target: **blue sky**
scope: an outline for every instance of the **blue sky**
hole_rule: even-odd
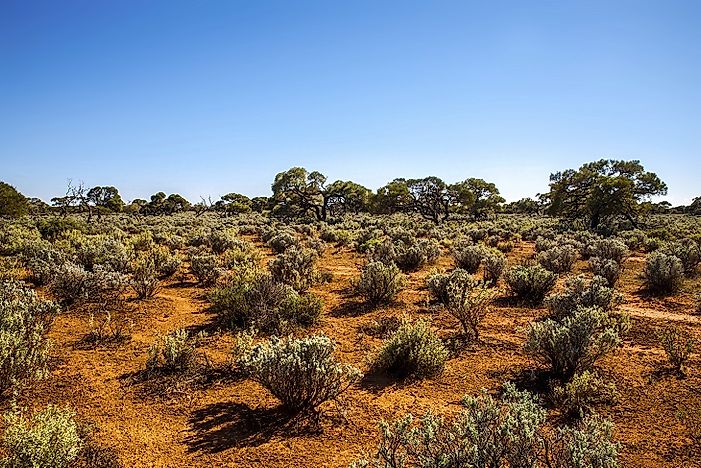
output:
[[[68,178],[94,185],[117,185],[125,199],[146,198],[156,191],[178,192],[193,200],[233,192],[267,196],[275,173],[297,165],[325,173],[331,180],[350,179],[375,189],[396,177],[438,176],[450,182],[476,176],[496,183],[508,201],[546,191],[549,173],[601,158],[638,159],[669,184],[669,201],[680,205],[701,194],[701,87],[701,1],[661,1],[345,1],[63,1],[0,0],[0,177],[28,195],[46,198],[62,194]]]

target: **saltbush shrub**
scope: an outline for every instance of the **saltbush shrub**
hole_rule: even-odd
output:
[[[16,410],[4,414],[5,429],[2,439],[2,447],[5,453],[4,458],[0,458],[0,467],[7,468],[70,468],[78,457],[82,444],[78,425],[75,420],[75,412],[68,408],[61,408],[54,406],[49,406],[42,411],[37,412],[28,418]]]
[[[540,264],[548,270],[557,273],[563,273],[571,270],[577,258],[577,252],[574,247],[567,245],[560,246],[556,246],[544,251],[538,253],[537,259]]]
[[[277,234],[270,238],[267,242],[268,246],[272,249],[274,253],[278,254],[283,252],[287,249],[292,246],[297,246],[299,242],[295,235],[288,232],[282,232]]]
[[[153,261],[149,258],[141,258],[132,267],[132,276],[130,282],[131,287],[136,292],[138,299],[145,299],[154,297],[158,291],[160,283],[158,276],[158,271]]]
[[[584,371],[574,375],[571,381],[555,386],[553,390],[553,397],[560,410],[564,416],[582,418],[587,414],[591,413],[596,405],[611,401],[615,398],[616,392],[614,383],[607,383],[593,372],[588,371]]]
[[[191,270],[199,282],[206,286],[210,286],[216,282],[219,277],[223,274],[223,270],[220,265],[218,255],[202,253],[204,254],[193,254],[190,256]]]
[[[505,275],[505,280],[509,288],[518,299],[532,305],[537,305],[541,304],[546,295],[552,290],[555,285],[557,279],[557,275],[549,271],[540,265],[518,265],[508,270]]]
[[[312,412],[324,402],[335,399],[361,377],[360,371],[352,366],[339,363],[332,357],[336,346],[331,339],[324,335],[316,335],[300,339],[274,337],[253,347],[250,351],[239,358],[237,362],[240,368],[251,378],[267,389],[282,402],[283,407],[292,414]]]
[[[579,425],[557,429],[554,434],[543,429],[546,411],[538,406],[536,398],[526,391],[518,391],[512,383],[504,384],[504,390],[499,400],[483,392],[479,397],[465,397],[462,402],[465,407],[456,417],[446,419],[429,412],[415,422],[413,415],[408,414],[390,423],[382,421],[380,427],[382,434],[381,441],[376,453],[353,463],[351,468],[412,468],[435,467],[478,467],[581,468],[585,467],[618,468],[618,445],[612,442],[612,425],[609,421],[596,417],[587,417]]]
[[[265,332],[280,332],[291,326],[299,325],[306,326],[316,323],[323,309],[323,302],[318,298],[310,293],[300,295],[290,286],[277,282],[269,275],[258,274],[250,278],[237,278],[227,285],[214,290],[209,296],[214,310],[218,313],[220,322],[229,328],[248,328],[252,327]]]
[[[485,255],[482,261],[484,273],[484,280],[488,285],[495,286],[505,270],[507,263],[506,256],[500,252],[490,252]]]
[[[664,245],[660,251],[668,255],[677,257],[682,262],[684,273],[687,276],[692,276],[695,272],[697,267],[701,261],[701,247],[697,242],[690,239],[686,239],[679,241],[669,242]]]
[[[565,317],[575,312],[578,308],[585,307],[596,307],[606,312],[610,311],[621,302],[622,298],[613,288],[608,287],[608,282],[603,278],[599,276],[594,276],[591,280],[587,280],[584,275],[579,275],[573,278],[568,278],[565,283],[565,288],[561,293],[550,296],[546,301],[550,313],[548,317],[559,322]]]
[[[605,260],[613,260],[619,264],[623,263],[625,259],[629,254],[629,249],[623,241],[616,239],[597,239],[592,242],[587,250],[589,257],[598,257]]]
[[[614,260],[610,259],[603,259],[599,257],[591,257],[589,260],[589,265],[592,272],[595,276],[599,276],[605,278],[610,287],[614,287],[620,278],[622,268],[620,264]]]
[[[468,273],[473,274],[477,272],[481,264],[486,252],[483,246],[467,244],[468,243],[458,243],[453,250],[453,254],[456,267],[466,270]]]
[[[490,305],[496,294],[495,290],[488,287],[485,283],[472,280],[464,281],[457,281],[453,278],[446,284],[446,294],[447,298],[446,311],[458,321],[462,329],[463,335],[475,340],[479,340],[479,325],[484,319],[489,311]]]
[[[651,294],[663,296],[671,294],[677,291],[681,287],[684,271],[683,264],[676,256],[668,255],[657,251],[647,255],[645,265],[642,274],[645,289]]]
[[[298,291],[303,292],[319,280],[319,276],[316,266],[318,256],[314,250],[292,246],[287,249],[273,260],[269,261],[269,269],[272,275],[273,279],[281,283],[286,284]]]
[[[49,342],[47,336],[48,330],[53,318],[58,311],[58,307],[55,303],[39,299],[33,290],[16,281],[5,281],[0,284],[0,396],[26,382],[42,378],[47,375],[47,363],[49,355]]]
[[[392,264],[388,265],[378,261],[374,261],[365,265],[358,280],[355,282],[354,287],[357,293],[365,299],[370,304],[375,305],[392,302],[403,288],[405,281],[405,277],[396,265]]]
[[[374,371],[386,372],[401,378],[406,377],[424,378],[434,376],[442,372],[448,356],[448,352],[427,321],[420,320],[414,322],[404,322],[391,337],[386,340],[373,362],[372,367]]]
[[[167,372],[184,372],[193,368],[196,362],[196,348],[197,342],[202,336],[191,337],[186,329],[177,329],[167,335],[159,337],[155,343],[149,348],[146,366],[148,371],[154,371],[159,370]]]
[[[672,367],[677,373],[681,373],[684,365],[691,355],[694,350],[695,344],[695,340],[688,334],[676,327],[668,327],[659,333],[659,339],[662,346]]]
[[[597,308],[581,308],[566,316],[559,322],[549,319],[532,323],[525,329],[527,337],[524,347],[525,352],[537,361],[548,365],[553,376],[565,382],[569,381],[576,373],[590,370],[597,360],[616,349],[621,344],[621,334],[627,330],[628,322],[622,317],[615,317]]]

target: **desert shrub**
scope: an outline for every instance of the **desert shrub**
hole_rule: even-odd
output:
[[[595,276],[588,282],[583,274],[573,278],[568,278],[565,284],[565,290],[558,294],[550,296],[546,301],[550,313],[549,317],[556,321],[560,321],[565,317],[575,312],[578,308],[585,307],[596,307],[606,312],[610,311],[622,301],[621,296],[615,292],[613,288],[608,287],[608,282],[603,278],[599,276]]]
[[[466,397],[462,400],[465,408],[456,416],[448,420],[429,412],[415,423],[413,415],[408,414],[390,423],[382,421],[380,427],[382,434],[381,441],[376,453],[351,464],[351,468],[487,467],[574,468],[618,468],[618,445],[612,441],[612,423],[597,416],[588,416],[577,425],[557,429],[554,434],[543,429],[546,411],[539,407],[535,398],[526,391],[520,392],[511,384],[505,384],[502,396],[499,401],[483,392],[479,397]]]
[[[430,377],[441,373],[448,357],[448,352],[427,321],[420,320],[414,322],[404,322],[390,338],[386,340],[372,364],[372,370],[386,372],[402,378],[407,376],[419,378]]]
[[[75,244],[74,258],[77,263],[89,271],[92,271],[97,265],[101,265],[111,270],[119,272],[127,272],[129,264],[129,254],[124,244],[118,240],[112,237],[101,235],[96,236],[79,236],[71,241]]]
[[[446,306],[446,311],[460,323],[463,335],[468,336],[475,340],[479,340],[479,325],[484,319],[489,311],[490,305],[496,294],[495,290],[488,287],[485,283],[471,280],[465,281],[456,281],[455,278],[451,278],[446,285],[446,295],[448,300]]]
[[[16,410],[4,414],[5,431],[2,437],[2,446],[6,456],[0,459],[0,466],[4,468],[69,468],[77,458],[82,445],[78,425],[75,420],[75,412],[68,408],[61,408],[54,406],[49,406],[42,411],[36,413],[28,418]]]
[[[20,385],[25,382],[41,378],[47,375],[47,366],[49,347],[49,342],[47,337],[48,329],[54,316],[58,311],[58,306],[52,302],[39,299],[33,290],[16,281],[5,281],[0,286],[0,395]]]
[[[58,268],[49,285],[49,289],[53,296],[63,304],[68,305],[72,304],[79,300],[87,298],[87,282],[89,274],[84,268],[71,262],[67,262]]]
[[[589,260],[589,265],[592,272],[595,276],[599,276],[605,278],[610,287],[614,287],[620,277],[621,271],[621,265],[613,259],[603,259],[599,257],[591,257]]]
[[[550,292],[555,285],[558,276],[539,265],[526,266],[528,265],[519,265],[508,270],[505,275],[505,280],[509,288],[518,299],[532,305],[537,305],[541,304],[546,295]]]
[[[354,285],[356,292],[363,297],[369,303],[373,305],[388,303],[394,300],[399,292],[404,288],[405,278],[398,268],[395,264],[386,265],[381,262],[375,261],[367,264],[363,268],[360,277]]]
[[[212,230],[208,237],[207,241],[208,244],[215,253],[220,254],[235,246],[238,239],[237,238],[235,232],[228,230]]]
[[[493,286],[496,285],[506,268],[507,263],[506,256],[499,252],[489,252],[484,257],[482,261],[484,273],[484,281],[488,284]]]
[[[22,253],[22,258],[29,271],[29,277],[31,281],[38,285],[46,285],[53,279],[59,266],[67,261],[67,257],[65,253],[55,248],[49,243],[45,241],[27,243]]]
[[[547,250],[540,252],[537,257],[539,263],[548,270],[557,273],[567,272],[571,270],[577,258],[577,251],[571,245],[563,245],[561,246],[556,246]]]
[[[206,286],[209,286],[215,283],[219,277],[223,274],[223,270],[220,265],[219,260],[217,255],[204,253],[200,254],[194,254],[190,255],[191,270],[199,282]]]
[[[95,266],[92,272],[88,273],[84,284],[85,290],[85,294],[84,298],[87,302],[98,303],[106,306],[112,304],[119,303],[122,299],[129,286],[129,279],[126,274],[101,266]]]
[[[662,346],[672,367],[676,372],[681,373],[684,365],[694,350],[695,344],[695,340],[689,335],[676,327],[668,327],[659,334],[659,339]]]
[[[464,243],[459,243],[453,250],[453,254],[455,261],[456,267],[463,269],[472,274],[476,273],[480,266],[485,255],[485,248],[478,245],[472,245]]]
[[[668,242],[662,247],[661,252],[671,256],[677,257],[681,262],[683,266],[684,274],[687,276],[692,276],[695,272],[698,265],[701,261],[701,248],[698,243],[690,239],[685,239],[681,241]]]
[[[181,258],[178,254],[173,252],[166,246],[158,245],[145,251],[136,258],[144,258],[153,263],[153,266],[159,277],[169,277],[177,272],[182,262]]]
[[[409,244],[399,243],[395,249],[393,257],[381,261],[388,264],[392,261],[403,271],[416,271],[426,264],[432,264],[436,262],[440,255],[440,247],[435,239],[423,239]]]
[[[373,320],[369,323],[365,323],[360,326],[360,331],[365,334],[370,336],[383,338],[389,336],[394,333],[405,322],[402,318],[395,316],[388,316],[378,320]]]
[[[578,425],[559,428],[555,436],[546,441],[547,450],[546,461],[543,467],[552,468],[582,468],[586,467],[599,468],[619,468],[618,454],[619,444],[612,442],[613,423],[596,415],[591,415],[584,418]]]
[[[397,250],[394,244],[391,239],[386,239],[378,244],[373,246],[370,252],[369,259],[371,261],[381,262],[387,265],[394,264],[397,256]]]
[[[282,232],[277,234],[270,238],[267,242],[268,246],[272,249],[274,253],[278,254],[284,252],[288,248],[292,246],[297,246],[299,242],[294,234],[287,232]]]
[[[677,257],[659,252],[654,252],[646,256],[646,263],[643,270],[642,275],[644,286],[649,293],[656,295],[667,295],[676,292],[681,286],[684,271],[682,263]]]
[[[250,278],[238,278],[228,285],[214,290],[210,296],[213,308],[219,315],[220,322],[229,328],[246,328],[253,327],[264,332],[281,332],[288,326],[301,325],[305,326],[316,323],[323,309],[323,302],[312,294],[299,294],[290,286],[277,282],[269,275],[258,274]]]
[[[628,247],[626,245],[623,241],[616,239],[597,239],[590,244],[587,251],[589,257],[598,257],[605,260],[613,260],[620,264],[622,264],[629,253]]]
[[[457,268],[448,273],[443,273],[435,272],[429,275],[426,280],[427,289],[428,289],[433,299],[437,300],[440,304],[447,305],[449,301],[448,288],[449,283],[464,284],[470,284],[475,281],[472,276],[464,270],[459,268]]]
[[[159,288],[160,282],[158,278],[158,272],[154,263],[150,258],[141,258],[132,267],[132,276],[130,282],[131,287],[136,293],[139,299],[144,299],[154,297]]]
[[[240,270],[241,269],[257,269],[262,258],[262,254],[257,250],[254,245],[246,241],[241,240],[237,240],[237,242],[226,251],[222,257],[222,263],[227,268]]]
[[[149,371],[161,370],[167,372],[184,372],[193,368],[196,363],[196,351],[197,341],[204,335],[197,335],[193,339],[185,329],[177,329],[169,334],[159,337],[155,343],[149,348],[146,369]]]
[[[615,398],[616,393],[614,384],[606,382],[594,373],[589,371],[584,371],[574,375],[571,381],[565,383],[554,387],[553,392],[554,399],[563,414],[570,417],[575,417],[582,418],[587,414],[592,412],[595,405],[611,401]]]
[[[568,315],[560,322],[549,319],[532,323],[525,329],[527,337],[524,347],[525,352],[536,360],[549,366],[553,376],[565,382],[569,381],[576,373],[590,370],[597,360],[617,348],[621,342],[621,333],[627,330],[628,322],[623,318],[614,317],[597,308],[581,308]]]
[[[121,343],[131,339],[130,329],[133,323],[124,317],[118,318],[114,318],[111,311],[106,310],[103,315],[98,315],[91,313],[89,320],[89,332],[83,339],[83,343],[94,345],[101,345],[113,343]]]
[[[277,281],[288,285],[299,291],[305,291],[318,280],[318,272],[316,268],[317,254],[314,250],[292,246],[269,262],[269,268],[273,278]]]
[[[281,401],[284,408],[291,413],[313,412],[317,407],[327,401],[335,399],[361,377],[360,371],[352,366],[338,363],[333,356],[335,345],[331,339],[324,335],[316,335],[300,339],[273,337],[269,340],[257,345],[238,359],[238,364],[245,373],[268,390]]]

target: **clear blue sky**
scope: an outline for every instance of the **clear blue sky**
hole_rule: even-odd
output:
[[[669,184],[669,201],[680,205],[701,194],[701,2],[697,1],[402,1],[138,1],[0,0],[0,177],[28,195],[49,198],[63,193],[68,177],[93,185],[117,185],[125,199],[146,198],[156,191],[178,192],[193,200],[234,191],[252,195],[268,195],[275,173],[297,165],[323,172],[331,179],[350,179],[375,189],[393,178],[436,175],[450,182],[476,176],[496,183],[508,201],[546,191],[549,173],[600,158],[639,159]]]

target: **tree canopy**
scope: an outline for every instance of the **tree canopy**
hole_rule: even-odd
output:
[[[667,194],[667,185],[654,173],[646,171],[639,161],[601,160],[585,164],[577,170],[571,169],[550,175],[550,191],[541,197],[548,204],[546,212],[551,215],[559,216],[570,219],[584,219],[593,230],[603,222],[616,217],[624,217],[636,226],[641,203],[653,196]]]
[[[29,210],[29,204],[26,198],[12,186],[4,182],[0,182],[0,216],[19,217],[27,214]]]

